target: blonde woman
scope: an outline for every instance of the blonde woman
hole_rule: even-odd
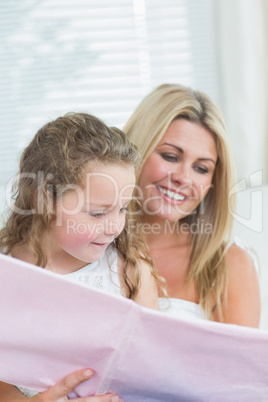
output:
[[[138,106],[123,129],[129,138],[138,148],[142,156],[142,165],[139,178],[137,194],[141,207],[141,217],[143,224],[139,225],[140,235],[144,237],[159,275],[165,277],[170,300],[161,299],[161,305],[171,314],[192,319],[199,318],[207,318],[211,320],[253,327],[258,327],[260,319],[260,299],[258,279],[252,256],[239,245],[231,242],[232,216],[229,210],[229,191],[234,183],[234,169],[226,129],[221,114],[209,97],[202,93],[180,85],[165,84],[158,87],[146,97]]]

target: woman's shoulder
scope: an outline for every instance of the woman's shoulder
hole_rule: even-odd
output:
[[[229,292],[236,294],[236,296],[243,292],[249,296],[251,292],[258,292],[259,285],[258,284],[259,279],[258,276],[258,271],[257,258],[254,254],[252,249],[245,242],[240,239],[236,238],[228,248],[226,252],[226,263],[228,274]]]
[[[228,309],[225,313],[224,322],[238,324],[247,326],[258,327],[260,318],[260,293],[258,276],[257,271],[257,267],[254,262],[253,254],[251,248],[243,241],[236,239],[229,246],[226,252],[226,263],[228,274]]]
[[[243,240],[237,237],[236,237],[228,244],[226,252],[226,258],[227,266],[230,267],[234,266],[241,269],[245,268],[252,269],[258,273],[259,269],[258,257],[257,254],[253,248]]]

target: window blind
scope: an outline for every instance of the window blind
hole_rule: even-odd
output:
[[[189,85],[207,92],[213,97],[217,97],[216,75],[211,8],[212,0],[41,0],[1,0],[0,5],[0,108],[1,112],[0,125],[0,186],[5,186],[17,170],[18,154],[43,124],[52,119],[69,111],[80,111],[92,113],[103,119],[107,124],[122,127],[140,100],[157,85],[168,82]]]

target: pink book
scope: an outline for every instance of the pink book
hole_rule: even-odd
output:
[[[1,318],[0,339],[0,380],[39,391],[43,391],[68,374],[77,369],[89,367],[95,370],[94,377],[77,387],[70,397],[95,395],[114,391],[126,402],[213,401],[268,401],[268,333],[262,330],[252,329],[234,325],[221,324],[204,320],[192,322],[166,316],[165,313],[146,309],[129,300],[106,294],[99,290],[75,283],[61,276],[0,254],[0,314]]]

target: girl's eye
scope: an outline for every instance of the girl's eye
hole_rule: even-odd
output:
[[[200,166],[196,166],[195,169],[198,173],[203,174],[204,174],[208,173],[208,169],[206,167]]]
[[[105,214],[105,212],[101,211],[103,212],[89,212],[88,214],[93,217],[98,218],[103,217]]]
[[[163,159],[169,162],[177,162],[179,161],[179,157],[176,155],[172,154],[162,153],[161,156]]]

